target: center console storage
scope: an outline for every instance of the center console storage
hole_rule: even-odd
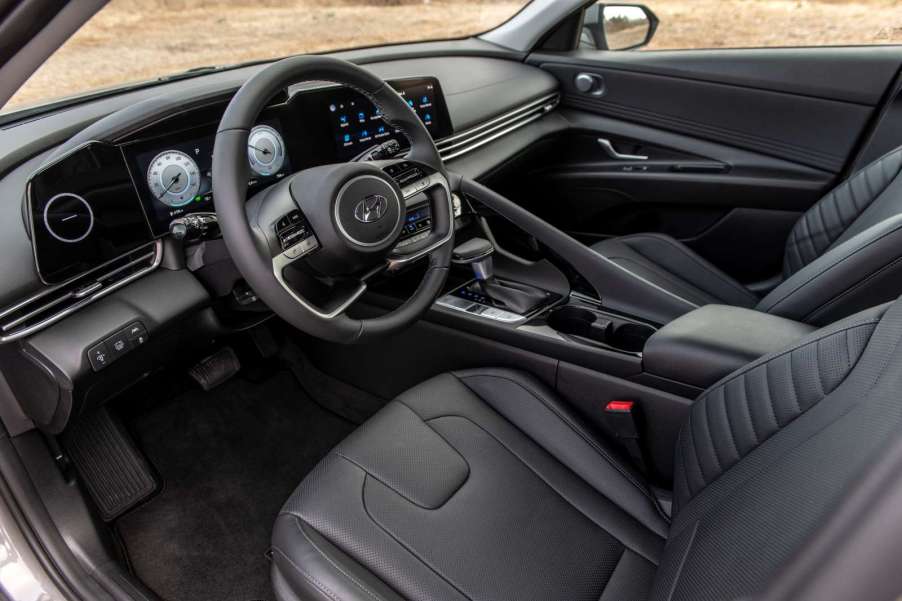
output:
[[[749,309],[723,305],[706,305],[682,316],[665,325],[649,338],[644,348],[643,359],[644,370],[652,375],[703,389],[708,387],[733,371],[766,354],[786,348],[817,328],[810,325]]]

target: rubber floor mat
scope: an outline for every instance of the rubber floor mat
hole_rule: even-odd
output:
[[[104,407],[80,418],[67,432],[63,443],[79,474],[83,483],[95,502],[103,519],[110,521],[142,501],[155,491],[157,484],[149,466],[119,422],[114,420]]]

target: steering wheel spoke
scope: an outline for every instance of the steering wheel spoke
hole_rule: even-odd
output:
[[[364,278],[347,277],[338,279],[329,284],[323,283],[307,273],[302,266],[294,264],[302,262],[303,255],[292,259],[284,253],[272,257],[273,274],[281,286],[296,302],[322,320],[331,320],[340,316],[363,295],[367,288]]]
[[[430,227],[417,235],[416,229],[406,231],[407,237],[402,239],[392,250],[387,258],[388,270],[395,270],[414,262],[430,254],[453,240],[454,230],[454,207],[453,198],[447,178],[439,172],[435,172],[408,183],[402,190],[406,206],[410,207],[428,203],[430,214]]]

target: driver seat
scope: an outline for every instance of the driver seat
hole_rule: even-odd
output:
[[[559,601],[717,600],[743,598],[758,592],[825,519],[875,454],[899,434],[902,421],[902,300],[857,314],[817,331],[789,349],[758,359],[710,388],[692,405],[675,447],[672,519],[662,510],[646,481],[567,410],[554,392],[526,374],[504,369],[480,369],[440,375],[402,394],[341,443],[304,480],[278,515],[273,534],[273,582],[277,598],[357,601],[537,599]]]

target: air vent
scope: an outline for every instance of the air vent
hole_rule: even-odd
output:
[[[101,267],[93,270],[57,286],[50,288],[0,311],[0,343],[8,342],[34,333],[56,322],[70,314],[155,269],[159,266],[162,255],[162,244],[158,241],[120,257]]]
[[[459,157],[508,134],[540,118],[557,106],[560,97],[558,93],[554,93],[535,100],[495,118],[437,142],[436,145],[443,160],[449,160]]]

